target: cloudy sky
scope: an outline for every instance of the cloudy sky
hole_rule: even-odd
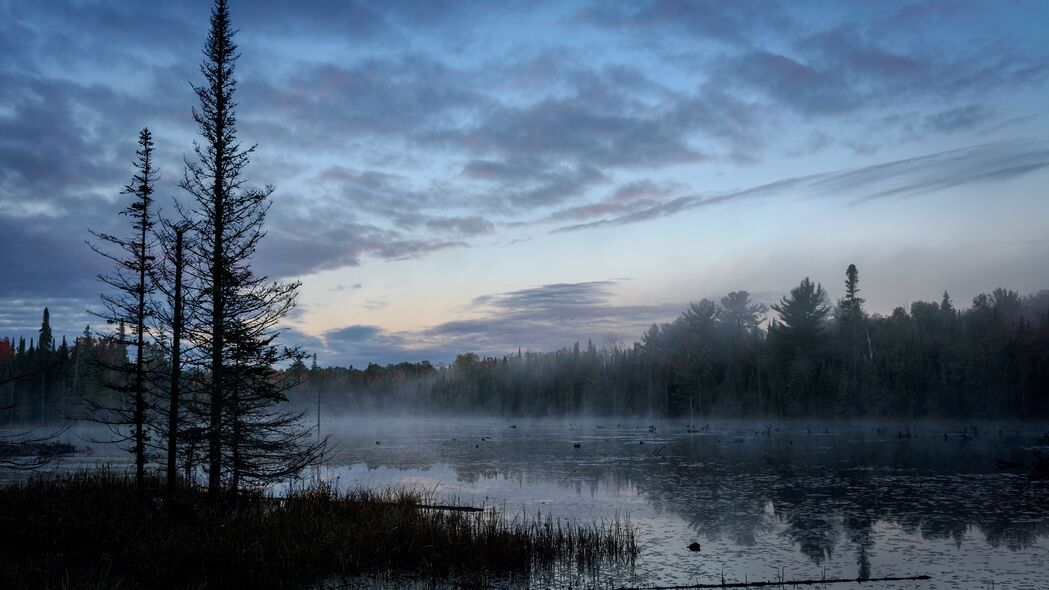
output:
[[[1049,51],[1047,2],[540,2],[398,2],[232,0],[232,16],[239,30],[240,137],[259,146],[247,176],[255,183],[276,185],[268,235],[255,264],[272,277],[302,280],[300,302],[287,337],[319,353],[322,365],[451,358],[463,350],[491,353],[560,347],[579,340],[632,342],[648,323],[672,319],[688,302],[743,288],[770,302],[808,275],[840,296],[845,266],[855,262],[872,312],[951,292],[959,303],[1001,284],[1025,292],[1049,287]],[[85,244],[89,229],[119,232],[120,189],[130,176],[137,130],[153,129],[162,165],[161,205],[169,213],[195,132],[190,112],[209,10],[207,1],[177,2],[0,0],[0,335],[32,335],[47,304],[58,332],[72,335],[82,330],[99,289],[94,277],[104,266]]]

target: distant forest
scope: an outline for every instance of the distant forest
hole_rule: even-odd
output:
[[[518,352],[495,359],[466,352],[444,367],[429,362],[369,365],[366,369],[307,366],[300,359],[274,377],[296,384],[287,394],[296,405],[336,412],[408,411],[542,416],[601,415],[689,416],[1049,418],[1049,289],[1026,295],[1002,288],[975,297],[968,308],[958,310],[946,291],[939,302],[915,301],[908,310],[898,306],[889,316],[866,312],[855,265],[846,270],[846,296],[832,303],[823,287],[807,278],[771,307],[752,301],[747,291],[733,291],[718,301],[703,299],[690,305],[674,322],[651,326],[632,347],[598,348],[591,342],[552,352]],[[0,383],[9,375],[23,376],[0,386],[1,423],[42,421],[73,415],[85,400],[102,400],[113,392],[106,385],[108,368],[127,362],[127,348],[93,336],[89,328],[71,343],[65,338],[55,343],[46,309],[37,340],[0,338]],[[160,348],[146,351],[154,367],[167,362]]]

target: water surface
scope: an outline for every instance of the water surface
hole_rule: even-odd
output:
[[[435,493],[443,500],[478,506],[498,505],[512,515],[541,513],[564,519],[587,521],[628,516],[638,532],[641,555],[634,567],[606,567],[588,578],[562,571],[533,578],[533,586],[641,586],[765,580],[931,575],[931,581],[839,585],[834,588],[1049,588],[1049,482],[1032,480],[1024,469],[998,470],[997,459],[1032,465],[1036,452],[1049,451],[1041,437],[1047,428],[1034,425],[928,423],[845,424],[841,423],[712,421],[691,432],[683,422],[653,422],[634,419],[571,422],[528,419],[430,419],[375,417],[324,421],[322,428],[336,448],[331,461],[313,474],[343,486],[415,486]],[[97,446],[62,463],[61,470],[108,461],[127,462],[127,454]],[[695,541],[702,547],[697,553],[687,549]]]
[[[512,512],[540,513],[585,521],[628,514],[637,531],[643,554],[632,571],[614,568],[602,580],[613,585],[665,585],[786,578],[795,579],[931,575],[931,582],[864,583],[863,588],[991,588],[1049,588],[1049,482],[1032,481],[1022,469],[998,471],[997,459],[1032,463],[1043,428],[943,423],[877,424],[712,421],[691,433],[684,423],[613,420],[577,422],[520,419],[434,420],[376,418],[330,422],[324,426],[338,450],[323,474],[346,486],[415,485],[472,505],[498,505]],[[702,545],[699,553],[687,550],[693,541]]]

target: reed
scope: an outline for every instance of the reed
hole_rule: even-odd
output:
[[[526,575],[536,569],[568,564],[593,567],[605,562],[632,562],[638,553],[634,529],[626,517],[593,523],[567,522],[540,515],[510,517],[494,507],[477,512],[424,508],[435,503],[430,495],[413,490],[336,489],[332,484],[321,484],[296,489],[279,499],[257,492],[214,506],[196,489],[165,496],[161,480],[149,481],[155,492],[139,493],[128,476],[103,470],[53,477],[36,477],[0,490],[0,588],[52,588],[225,587],[284,588],[308,587],[326,580],[379,572],[433,580],[485,580],[493,577]]]

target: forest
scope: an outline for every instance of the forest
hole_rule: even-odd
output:
[[[832,303],[821,285],[806,279],[771,307],[753,301],[746,291],[735,291],[716,301],[707,298],[691,304],[675,321],[653,326],[630,347],[598,348],[590,341],[552,352],[517,352],[496,358],[465,352],[445,366],[425,361],[358,368],[308,366],[301,355],[272,378],[288,385],[287,395],[299,409],[311,409],[319,402],[323,410],[338,413],[389,411],[462,412],[541,416],[626,415],[662,417],[717,416],[764,417],[976,417],[1033,418],[1049,416],[1049,290],[1026,295],[1002,288],[976,296],[968,307],[959,310],[946,292],[939,302],[916,301],[887,315],[867,313],[859,293],[859,271],[852,265],[846,270],[845,297]],[[54,338],[46,308],[37,339],[0,337],[0,376],[27,375],[0,386],[6,412],[4,423],[42,422],[76,416],[88,404],[110,403],[116,392],[108,385],[129,360],[126,338],[97,338],[89,326],[72,341]],[[146,345],[146,356],[157,368],[171,364],[162,346]]]
[[[436,411],[560,416],[597,415],[783,417],[1032,418],[1049,416],[1049,289],[1026,295],[1002,287],[975,297],[967,308],[959,309],[946,291],[939,302],[914,301],[907,310],[899,306],[888,315],[867,312],[860,294],[858,268],[851,264],[845,272],[845,296],[833,303],[822,286],[806,278],[772,306],[753,302],[747,291],[735,291],[716,301],[707,298],[693,303],[672,322],[651,326],[631,347],[598,348],[591,342],[552,352],[518,352],[495,358],[462,353],[450,365],[437,368],[428,363],[369,366],[365,369],[291,367],[300,383],[292,395],[307,403],[314,397],[333,408],[348,411],[414,408]]]

